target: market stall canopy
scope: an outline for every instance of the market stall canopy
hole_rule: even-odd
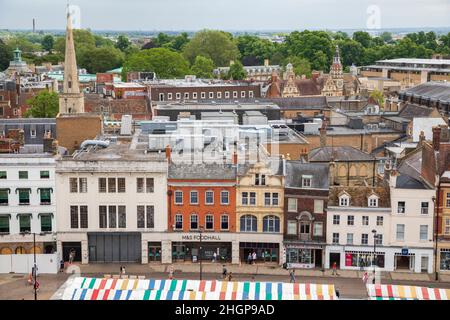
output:
[[[413,286],[391,285],[371,284],[366,284],[369,299],[374,300],[450,300],[450,289],[444,289],[423,287]]]
[[[65,290],[62,297],[63,300],[334,300],[338,299],[333,285],[321,284],[301,284],[274,282],[251,282],[219,281],[177,280],[107,279],[76,277]]]

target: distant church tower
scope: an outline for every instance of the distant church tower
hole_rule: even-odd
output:
[[[65,56],[64,75],[63,92],[59,98],[59,113],[84,113],[84,96],[82,92],[80,92],[78,74],[74,44],[72,24],[70,13],[67,13],[67,22],[66,39]]]
[[[343,67],[340,58],[340,53],[339,48],[337,45],[335,53],[333,60],[333,63],[330,68],[329,78],[327,79],[322,90],[322,95],[329,96],[343,96],[344,90],[344,80]]]

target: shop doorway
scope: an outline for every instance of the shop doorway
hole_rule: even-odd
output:
[[[340,268],[340,253],[335,253],[331,252],[330,255],[330,268],[332,268],[333,264],[336,263],[337,268]]]
[[[316,249],[314,253],[315,261],[315,267],[317,268],[321,268],[323,267],[322,262],[322,250],[318,249]]]
[[[162,252],[161,247],[161,243],[159,242],[148,242],[148,261],[151,262],[160,262],[161,260],[161,256]]]
[[[427,256],[422,256],[421,259],[421,272],[426,273],[428,272],[428,267],[429,257]]]
[[[399,270],[411,270],[412,268],[413,261],[413,257],[408,255],[396,255],[395,258],[396,269]]]
[[[73,261],[76,262],[81,262],[81,257],[82,259],[81,252],[81,242],[64,242],[62,243],[63,255],[63,260],[65,261],[69,261],[69,256],[71,251],[74,251],[75,253]]]

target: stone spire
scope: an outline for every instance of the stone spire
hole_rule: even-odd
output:
[[[59,113],[84,113],[84,95],[80,91],[76,58],[71,17],[68,10],[67,15],[66,44],[65,49],[64,77],[63,88],[63,92],[60,96],[59,107]]]
[[[333,59],[333,63],[339,65],[341,65],[340,54],[339,46],[337,45],[336,44],[335,54]]]

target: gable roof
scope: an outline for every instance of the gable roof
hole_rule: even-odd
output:
[[[350,146],[345,146],[335,147],[325,146],[327,147],[322,147],[311,150],[308,156],[309,162],[329,162],[333,160],[338,162],[341,161],[375,161],[376,159],[373,155],[366,153],[355,148]]]
[[[329,189],[329,168],[328,164],[312,163],[305,163],[301,161],[286,161],[286,177],[285,184],[286,188],[292,187],[293,188],[298,188],[302,187],[302,175],[309,175],[313,176],[312,181],[311,189]]]

